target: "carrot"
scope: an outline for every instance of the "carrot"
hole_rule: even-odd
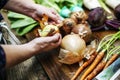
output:
[[[80,73],[89,65],[90,65],[95,58],[97,54],[95,51],[94,54],[91,55],[90,59],[89,59],[81,66],[80,66],[74,75],[71,79],[71,80],[75,80]]]
[[[96,68],[89,74],[85,80],[92,80],[98,73],[102,71],[106,63],[105,59],[104,61],[100,62]]]
[[[105,51],[109,51],[111,46],[113,45],[116,40],[120,38],[119,36],[120,34],[120,30],[119,32],[115,33],[117,34],[109,35],[103,38],[100,42],[96,51],[96,52],[100,52],[98,51],[102,50],[97,56],[93,62],[90,66],[89,68],[88,66],[88,68],[83,74],[80,79],[80,80],[84,80],[86,77],[86,76],[90,75],[88,74],[92,72],[91,71],[95,70],[94,69],[99,63],[103,58],[105,54]],[[113,52],[114,51],[118,49],[119,49],[119,46],[118,48],[112,49],[112,52],[111,50],[108,54],[107,52],[107,58],[106,56],[105,62],[106,62],[110,54],[111,55]],[[109,38],[107,40],[107,37],[111,37]]]
[[[117,59],[119,55],[117,54],[113,54],[106,64],[104,68],[105,69],[106,68],[113,62]]]
[[[104,55],[104,51],[101,51],[97,56],[93,62],[90,66],[85,72],[84,74],[83,72],[83,74],[80,79],[80,80],[84,80],[87,75],[92,71],[101,60],[102,59]]]

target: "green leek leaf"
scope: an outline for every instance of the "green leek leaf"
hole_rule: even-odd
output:
[[[24,19],[20,19],[16,21],[11,24],[11,28],[17,28],[24,27],[31,24],[36,23],[36,21],[31,18],[28,17]]]
[[[8,14],[8,18],[12,18],[23,19],[27,17],[27,16],[17,13],[13,12],[10,11]]]
[[[30,25],[29,25],[25,27],[18,28],[16,29],[16,33],[20,36],[22,36],[29,32],[30,31],[36,26],[39,24],[35,23]]]

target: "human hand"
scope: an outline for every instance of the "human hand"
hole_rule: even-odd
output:
[[[33,18],[33,19],[37,20],[43,16],[44,13],[46,15],[50,18],[48,19],[52,19],[50,20],[56,23],[62,22],[61,21],[61,19],[59,15],[56,10],[55,10],[51,8],[49,8],[45,6],[43,6],[39,4],[35,4],[33,0],[9,0],[5,6],[4,5],[4,9],[10,10],[15,12],[20,13]]]
[[[49,20],[55,22],[56,23],[60,23],[61,21],[61,17],[60,16],[55,9],[46,7],[41,5],[36,4],[34,7],[35,7],[36,11],[37,12],[33,13],[35,15],[31,16],[36,20],[38,21],[39,18],[43,17],[44,14],[48,16]]]
[[[48,51],[53,49],[57,47],[61,44],[61,39],[62,41],[61,35],[58,33],[55,34],[55,35],[47,37],[40,37],[36,38],[30,42],[26,44],[28,45],[26,46],[31,46],[32,50],[33,48],[33,53],[38,53]]]

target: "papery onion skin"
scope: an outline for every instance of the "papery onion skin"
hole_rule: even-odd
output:
[[[83,23],[88,19],[88,15],[83,11],[76,11],[78,12],[73,12],[70,14],[70,18],[74,20],[77,24]]]
[[[90,42],[91,41],[92,33],[92,32],[88,23],[87,22],[84,24],[77,24],[72,30],[73,33],[81,35],[79,36],[84,39],[86,43]]]
[[[70,64],[68,65],[76,63],[82,60],[84,57],[83,55],[78,55],[80,56],[76,55],[75,54],[75,53],[64,49],[60,49],[60,52],[58,57],[60,58],[59,61],[60,62],[66,64]]]
[[[80,35],[74,34],[68,34],[70,35],[65,35],[67,36],[63,37],[61,45],[62,50],[63,49],[68,50],[68,51],[69,52],[63,53],[64,54],[63,63],[65,63],[72,64],[78,62],[83,59],[84,56],[84,52],[86,48],[86,44],[84,40],[83,39],[78,36]]]
[[[42,31],[38,29],[39,35],[39,36],[43,37],[50,36],[54,35],[55,33],[59,33],[59,28],[57,26],[53,25],[48,25],[44,27]]]
[[[116,18],[120,20],[120,3],[114,10],[114,15],[115,13]]]
[[[76,26],[76,24],[74,20],[70,18],[65,18],[67,19],[64,19],[60,28],[60,33],[61,31],[62,36],[64,36],[71,33],[72,28]]]

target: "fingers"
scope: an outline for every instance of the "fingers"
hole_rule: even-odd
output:
[[[60,23],[61,22],[61,18],[59,14],[57,13],[55,9],[51,8],[50,7],[51,14],[49,14],[49,17],[57,23]]]
[[[61,36],[60,33],[56,33],[55,35],[45,38],[48,39],[46,41],[50,43],[60,42],[58,41],[61,40]]]
[[[46,42],[45,40],[44,44],[46,45],[42,48],[42,51],[48,51],[53,49],[59,46],[61,43],[62,38],[60,34],[55,34],[55,35],[51,37],[48,37],[44,38],[48,41]]]

